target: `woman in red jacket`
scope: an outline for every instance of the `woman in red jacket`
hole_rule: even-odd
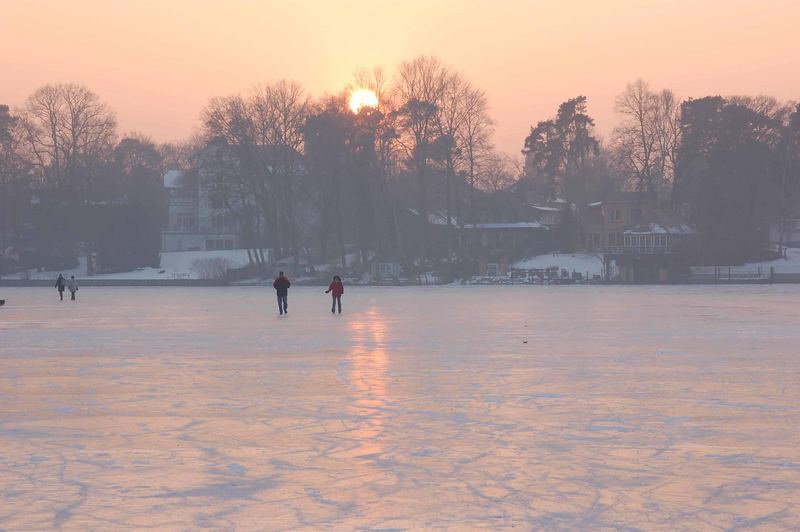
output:
[[[332,293],[332,307],[331,312],[334,314],[338,303],[338,311],[341,315],[341,297],[344,291],[343,283],[339,275],[335,275],[328,289],[325,293]]]

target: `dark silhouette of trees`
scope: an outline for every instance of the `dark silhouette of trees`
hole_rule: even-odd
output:
[[[757,100],[726,100],[719,96],[686,101],[682,106],[681,127],[683,134],[678,156],[674,196],[676,201],[684,202],[689,206],[691,221],[703,234],[707,260],[718,263],[739,263],[760,253],[766,242],[769,223],[774,219],[776,208],[780,203],[780,144],[784,112]]]
[[[561,104],[555,118],[539,122],[525,140],[523,152],[526,158],[526,177],[531,181],[535,194],[544,199],[551,200],[562,196],[567,202],[581,204],[586,202],[588,194],[587,174],[592,158],[600,153],[600,144],[593,132],[594,121],[587,113],[587,102],[585,96],[578,96]]]

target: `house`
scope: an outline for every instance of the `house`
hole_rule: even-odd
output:
[[[692,258],[696,255],[699,244],[699,233],[687,224],[677,221],[673,223],[652,222],[640,224],[624,232],[622,248],[605,254],[608,266],[607,271],[619,270],[619,281],[626,283],[661,283],[682,281],[687,279]]]
[[[414,250],[419,253],[423,223],[427,223],[427,230],[432,250],[440,257],[447,257],[447,251],[473,262],[473,272],[482,275],[504,275],[508,269],[508,265],[524,257],[552,250],[552,236],[549,228],[537,221],[530,211],[511,194],[502,191],[478,196],[475,203],[474,221],[465,222],[452,216],[448,217],[441,210],[433,210],[424,218],[417,209],[408,208],[403,210],[400,220],[404,253]]]
[[[399,282],[403,273],[401,264],[397,261],[385,260],[380,260],[371,262],[370,269],[372,279],[379,284],[393,284]]]
[[[533,218],[547,228],[553,229],[561,225],[564,216],[564,212],[568,205],[563,199],[558,199],[553,201],[526,204],[526,208]]]
[[[236,249],[241,247],[241,230],[238,224],[209,193],[196,172],[177,170],[169,170],[164,175],[164,187],[167,193],[167,215],[161,234],[162,243],[161,248],[162,252]]]
[[[168,212],[162,232],[162,251],[214,250],[251,248],[266,249],[265,220],[248,185],[249,176],[291,171],[298,174],[305,171],[301,163],[301,155],[290,148],[271,146],[260,146],[248,149],[215,139],[199,151],[196,158],[197,166],[196,171],[170,170],[164,176],[164,187],[167,193]]]
[[[634,226],[655,210],[655,203],[653,198],[634,192],[622,192],[609,199],[590,203],[582,209],[581,222],[580,245],[588,252],[618,251],[623,245],[623,233]]]
[[[460,224],[458,228],[458,246],[465,254],[476,262],[476,272],[480,275],[499,276],[507,274],[509,265],[522,258],[552,250],[553,246],[553,232],[550,230],[560,223],[560,205],[549,205],[543,204],[537,209],[520,201],[519,196],[511,191],[505,190],[479,196],[475,204],[474,220],[469,223]],[[544,217],[546,223],[541,222]]]

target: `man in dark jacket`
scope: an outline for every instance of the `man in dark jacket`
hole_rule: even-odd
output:
[[[287,277],[285,277],[284,272],[280,271],[278,276],[275,280],[273,284],[274,289],[276,290],[279,310],[280,314],[288,313],[288,290],[291,285]]]
[[[55,283],[55,287],[59,293],[60,300],[63,300],[63,296],[66,286],[67,283],[65,278],[60,273]]]

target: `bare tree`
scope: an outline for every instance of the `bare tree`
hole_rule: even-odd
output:
[[[77,200],[87,201],[92,189],[92,182],[95,177],[96,162],[111,153],[116,139],[116,120],[114,114],[97,95],[85,87],[74,84],[46,85],[35,91],[29,98],[21,114],[21,123],[24,133],[24,138],[30,158],[43,177],[45,186],[54,188],[71,195]]]
[[[431,256],[428,222],[427,176],[432,144],[437,137],[436,120],[448,77],[448,70],[438,59],[428,56],[420,56],[410,61],[402,63],[399,69],[394,91],[398,107],[396,111],[399,129],[399,142],[405,153],[407,163],[417,180],[419,199],[419,208],[423,232],[423,248],[425,256]]]
[[[468,86],[464,91],[462,126],[458,133],[458,143],[460,147],[467,177],[469,181],[470,196],[469,200],[470,222],[475,224],[475,202],[476,176],[477,170],[492,149],[491,140],[494,124],[488,112],[488,102],[484,91]]]
[[[277,198],[273,205],[276,218],[277,237],[281,238],[284,234],[288,235],[288,245],[284,244],[278,248],[287,250],[293,255],[295,265],[299,264],[298,233],[298,226],[296,198],[297,181],[301,172],[300,156],[302,152],[304,139],[303,130],[310,111],[310,98],[299,83],[282,80],[274,84],[257,88],[252,99],[257,135],[259,143],[272,149],[260,151],[260,169],[272,182]]]
[[[492,151],[482,159],[476,178],[478,188],[488,192],[497,192],[505,190],[519,180],[523,171],[523,164],[521,160],[512,157],[507,154]]]
[[[386,255],[395,250],[400,250],[401,246],[397,215],[397,206],[392,195],[390,179],[396,172],[399,161],[402,157],[402,147],[398,141],[398,118],[396,97],[389,83],[389,78],[381,67],[377,66],[370,70],[360,68],[354,73],[353,88],[365,88],[374,92],[378,100],[377,113],[371,113],[365,121],[369,126],[369,132],[372,138],[375,157],[375,173],[377,189],[374,194],[375,232],[376,251]]]
[[[658,100],[656,120],[656,130],[658,138],[659,164],[658,171],[665,185],[673,185],[675,178],[675,171],[677,164],[677,154],[680,146],[681,134],[680,120],[681,116],[681,101],[670,89],[664,89],[658,95]]]
[[[11,114],[8,106],[0,105],[0,276],[4,273],[5,254],[10,242],[8,238],[18,232],[23,223],[23,211],[31,206],[25,194],[30,184],[28,171],[30,167],[21,156],[21,131],[18,118]]]
[[[274,248],[280,257],[293,254],[295,263],[299,263],[298,234],[299,221],[296,210],[296,191],[301,172],[300,156],[303,145],[303,128],[310,109],[309,97],[297,82],[280,81],[276,83],[257,86],[248,98],[239,95],[212,99],[203,112],[203,122],[207,140],[221,139],[236,151],[235,161],[228,165],[228,179],[234,182],[242,197],[255,204],[271,233]]]
[[[469,87],[462,75],[452,71],[446,77],[436,119],[437,137],[435,156],[443,162],[445,175],[445,209],[448,231],[448,255],[452,252],[453,236],[453,211],[458,202],[455,186],[455,178],[456,166],[462,155],[462,151],[459,145],[459,135],[464,126],[465,119],[466,98]]]
[[[659,93],[654,93],[642,79],[627,86],[624,92],[616,98],[615,110],[623,117],[620,123],[614,130],[612,136],[613,159],[616,166],[638,192],[656,192],[670,185],[673,181],[677,150],[680,139],[680,102],[671,91],[665,90]]]

